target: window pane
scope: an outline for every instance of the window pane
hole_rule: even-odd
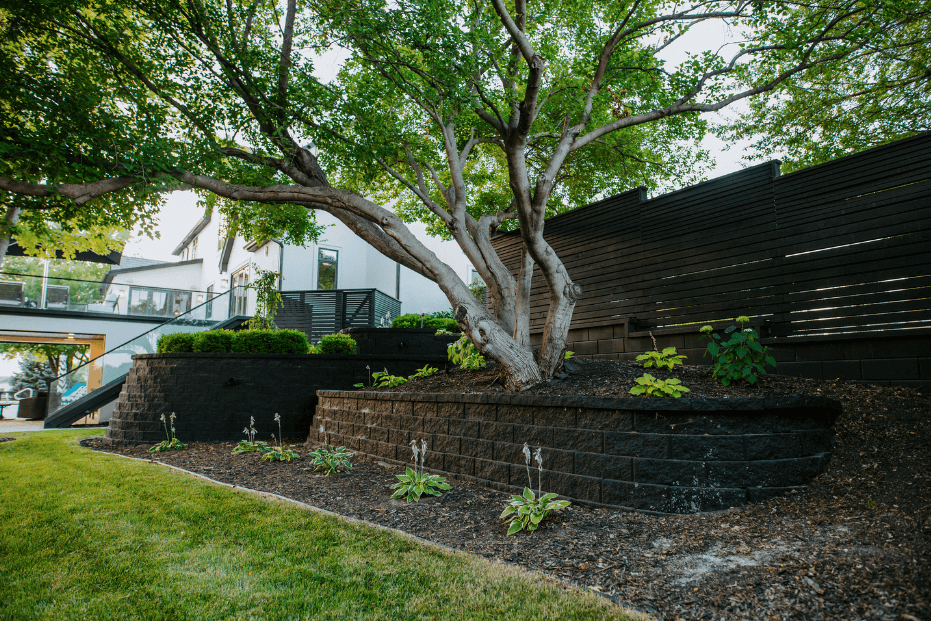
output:
[[[319,249],[318,258],[318,280],[317,289],[336,289],[337,285],[337,274],[338,252],[334,250]]]

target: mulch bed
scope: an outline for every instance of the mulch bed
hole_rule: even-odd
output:
[[[15,437],[14,437],[0,437],[0,443],[17,440],[16,439]]]
[[[150,454],[147,447],[115,448],[96,438],[84,442],[92,447],[175,465],[227,483],[279,494],[344,515],[399,529],[446,546],[536,570],[588,588],[660,619],[879,619],[885,621],[931,619],[931,396],[911,389],[768,376],[756,387],[737,386],[726,391],[706,380],[700,369],[685,367],[674,374],[694,391],[689,396],[777,394],[817,394],[838,399],[846,410],[836,423],[837,441],[831,466],[805,491],[718,513],[669,516],[574,506],[548,519],[535,534],[508,536],[498,517],[508,496],[458,480],[443,497],[409,504],[389,499],[400,468],[369,459],[356,459],[351,472],[327,477],[314,473],[304,459],[289,463],[260,462],[258,455],[231,455],[232,443],[193,443],[184,451]],[[581,394],[618,396],[627,391],[643,368],[613,361],[580,363],[569,377],[533,389],[530,394]],[[474,372],[458,371],[412,382],[398,389],[432,392],[472,392],[497,389],[495,368]]]

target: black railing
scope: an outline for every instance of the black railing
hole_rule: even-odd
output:
[[[321,336],[338,332],[344,328],[375,327],[388,312],[393,319],[400,315],[401,307],[400,301],[376,289],[339,289],[335,290],[282,291],[282,302],[275,323],[282,328],[294,328],[306,332],[312,342],[317,342]]]

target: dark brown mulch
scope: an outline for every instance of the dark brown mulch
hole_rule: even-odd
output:
[[[4,437],[0,438],[0,443],[17,440],[16,439],[15,437]]]
[[[388,498],[399,467],[358,458],[351,473],[326,477],[314,474],[306,461],[270,464],[253,455],[230,456],[231,444],[193,443],[187,450],[151,455],[145,447],[113,450],[98,439],[87,442],[93,447],[162,461],[229,483],[284,495],[337,513],[396,528],[454,548],[538,570],[597,591],[662,619],[879,619],[885,621],[931,620],[931,397],[906,388],[766,377],[763,392],[822,394],[842,401],[845,411],[836,424],[838,438],[830,468],[803,492],[715,514],[665,516],[574,506],[552,517],[535,534],[507,537],[498,517],[508,496],[457,480],[443,497],[410,504]],[[584,365],[587,394],[620,394],[617,378],[643,370],[622,368],[622,363]],[[457,372],[445,377],[457,384],[429,383],[416,389],[433,392],[459,386],[473,390],[492,380],[493,369],[475,373]],[[739,387],[732,395],[748,394]],[[567,394],[565,390],[538,394]]]

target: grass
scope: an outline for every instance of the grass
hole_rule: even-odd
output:
[[[77,445],[80,439],[99,434],[99,430],[10,434],[18,440],[0,444],[0,619],[180,619],[628,619],[620,611],[588,592],[565,589],[539,576],[464,554],[425,545],[412,539],[211,484],[157,465],[98,454]]]

